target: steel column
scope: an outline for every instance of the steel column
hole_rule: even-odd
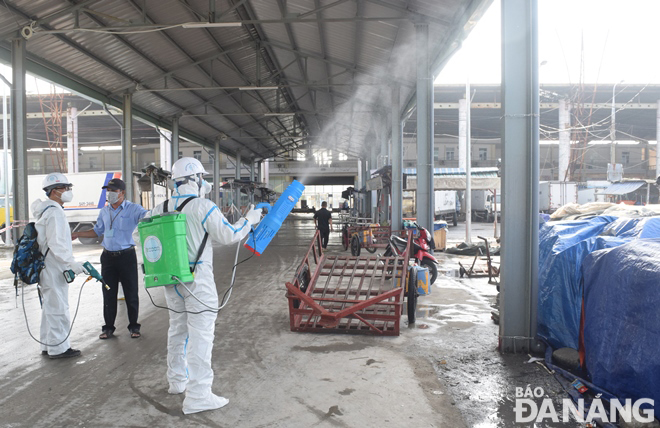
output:
[[[402,227],[402,221],[403,215],[402,211],[403,185],[402,181],[403,177],[402,168],[403,164],[402,123],[400,116],[400,89],[398,85],[392,86],[391,101],[391,123],[392,127],[391,134],[392,187],[392,230],[400,230]]]
[[[2,90],[3,100],[2,104],[3,120],[3,163],[2,167],[3,171],[2,178],[2,192],[4,195],[4,206],[9,208],[10,204],[9,198],[10,190],[10,175],[12,170],[9,158],[9,149],[8,122],[9,120],[7,108],[7,88],[3,85]],[[11,247],[13,244],[12,234],[9,229],[5,234],[5,246]],[[9,209],[5,209],[5,218],[2,219],[7,228],[11,222]],[[9,88],[11,91],[11,86],[7,85]]]
[[[213,174],[213,194],[212,199],[219,207],[220,203],[219,197],[220,187],[220,142],[216,141],[214,145],[214,151]]]
[[[255,181],[255,163],[254,159],[251,159],[250,164],[250,181],[253,182]],[[252,204],[254,204],[254,193],[252,192],[249,197],[251,205]]]
[[[179,135],[180,137],[179,128],[179,118],[175,117],[172,121],[172,130],[171,151],[172,149],[171,160],[172,164],[179,159]]]
[[[378,167],[381,168],[389,164],[389,144],[387,128],[387,118],[382,114],[378,133],[380,141],[380,152],[378,156]],[[389,189],[387,187],[381,192],[381,196],[378,202],[379,206],[378,221],[381,224],[388,221],[389,207],[389,193],[385,191]]]
[[[538,283],[538,194],[539,172],[539,102],[538,73],[537,0],[502,0],[501,6],[502,16],[502,212],[501,276],[500,321],[499,339],[501,352],[525,352],[538,347],[536,342]]]
[[[656,166],[655,179],[660,178],[660,100],[657,101],[658,107],[656,111],[656,147],[655,151],[656,155]]]
[[[11,107],[10,112],[11,116],[11,153],[13,165],[12,175],[13,179],[12,187],[14,199],[14,220],[29,220],[28,201],[27,170],[27,142],[26,93],[26,39],[13,39],[12,44],[12,85]],[[18,229],[13,229],[16,231],[14,238],[18,237]],[[34,198],[41,195],[29,195]]]
[[[416,32],[417,78],[416,96],[417,102],[417,189],[416,200],[417,222],[428,230],[432,231],[434,219],[433,180],[433,80],[430,70],[428,24],[424,23],[415,23]]]
[[[235,178],[236,180],[240,180],[241,176],[241,153],[237,151],[235,159]],[[235,201],[234,205],[239,209],[240,209],[240,205],[241,193],[239,188],[237,187],[235,190]]]
[[[458,133],[458,164],[459,168],[466,169],[466,162],[467,140],[467,101],[464,99],[460,99],[458,102],[458,118],[459,122]]]
[[[465,223],[466,227],[465,241],[467,244],[471,244],[472,212],[472,190],[471,179],[472,169],[471,171],[472,163],[471,130],[471,93],[469,81],[466,84],[466,109],[465,114],[466,118],[465,122],[466,132],[465,143],[466,141],[465,152],[466,189],[465,194],[465,211],[466,219]]]
[[[123,95],[123,131],[124,133],[122,141],[122,164],[122,178],[126,185],[126,198],[131,201],[135,201],[132,171],[133,171],[132,156],[132,94],[128,93]]]
[[[570,150],[570,129],[571,125],[570,114],[571,107],[569,101],[565,99],[560,99],[558,111],[559,119],[559,137],[558,160],[558,181],[569,181]]]
[[[159,142],[160,167],[165,170],[170,171],[172,163],[171,160],[172,151],[171,146],[172,134],[168,131],[163,130],[159,133],[160,137]]]
[[[269,187],[269,160],[265,159],[262,164],[263,168],[262,179],[265,184],[265,187]]]
[[[371,144],[370,151],[370,155],[369,170],[368,168],[367,173],[366,180],[371,179],[371,172],[378,169],[378,152],[377,141],[375,141]],[[378,205],[377,191],[370,191],[368,195],[369,207],[370,207],[369,214],[373,222],[378,222]]]

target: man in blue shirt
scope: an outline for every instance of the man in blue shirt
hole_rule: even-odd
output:
[[[105,187],[108,203],[100,212],[96,224],[92,230],[72,233],[72,239],[103,236],[102,244],[104,248],[101,258],[102,269],[101,273],[110,290],[103,288],[105,326],[104,324],[99,339],[107,339],[113,336],[117,309],[118,282],[121,282],[125,297],[129,321],[128,327],[132,338],[140,338],[140,325],[138,321],[138,313],[139,307],[137,261],[135,246],[132,234],[139,221],[148,211],[141,206],[125,199],[125,183],[120,179],[115,178],[109,181]]]

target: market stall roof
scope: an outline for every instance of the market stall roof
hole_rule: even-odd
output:
[[[295,158],[295,151],[311,146],[336,150],[359,157],[382,129],[393,84],[399,85],[404,107],[412,105],[416,91],[415,25],[428,23],[432,72],[437,73],[466,37],[493,0],[295,0],[142,0],[4,0],[0,15],[0,61],[10,63],[13,38],[27,38],[26,71],[96,100],[121,108],[124,94],[131,94],[135,116],[169,130],[173,119],[178,117],[181,136],[212,148],[218,140],[223,152],[257,160],[276,157]]]
[[[434,168],[434,190],[466,190],[466,171],[462,168]],[[501,185],[501,180],[498,174],[498,168],[480,168],[476,167],[471,169],[471,190],[499,190]],[[408,168],[404,170],[405,181],[404,179],[404,190],[416,190],[417,181],[416,168]]]
[[[488,167],[472,167],[471,170],[471,177],[498,177],[498,168]],[[467,171],[463,168],[434,168],[434,176],[461,176],[465,177]],[[416,175],[417,171],[416,168],[405,168],[402,173],[409,175]]]
[[[623,195],[634,192],[642,186],[648,183],[644,181],[633,181],[629,182],[623,182],[613,183],[607,188],[600,192],[601,194],[614,195]]]

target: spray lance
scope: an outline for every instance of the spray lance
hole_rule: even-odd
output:
[[[107,289],[105,290],[110,290],[110,288],[104,281],[100,273],[93,267],[89,261],[88,261],[83,264],[83,266],[89,274],[87,281],[91,280],[93,278],[100,282]],[[71,270],[67,270],[63,272],[63,274],[65,279],[67,283],[71,283],[75,278],[75,273]]]
[[[41,344],[47,346],[58,346],[63,343],[69,338],[78,314],[82,292],[86,283],[93,279],[95,279],[100,282],[108,291],[110,288],[104,281],[101,275],[92,265],[88,260],[83,265],[84,268],[89,275],[81,287],[79,294],[75,312],[68,332],[65,338],[60,343],[51,344],[42,342],[33,335],[30,329],[25,308],[24,295],[24,290],[21,294],[21,297],[27,330],[32,339]],[[74,281],[76,275],[71,269],[63,271],[63,275],[67,283],[70,283]],[[38,287],[40,304],[42,304],[41,294]]]

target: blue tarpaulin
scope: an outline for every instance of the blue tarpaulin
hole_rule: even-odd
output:
[[[538,335],[555,348],[570,347],[578,350],[579,331],[583,293],[582,278],[582,264],[586,257],[594,251],[620,246],[634,239],[660,237],[660,218],[620,218],[609,216],[597,216],[592,218],[576,221],[549,222],[540,227],[539,245]]]
[[[660,361],[658,357],[660,350],[660,238],[634,240],[622,246],[595,252],[587,257],[583,263],[584,287],[584,343],[586,367],[593,383],[620,397],[633,399],[648,398],[660,403]],[[659,218],[639,220],[628,232],[641,229],[640,235],[658,233]]]

